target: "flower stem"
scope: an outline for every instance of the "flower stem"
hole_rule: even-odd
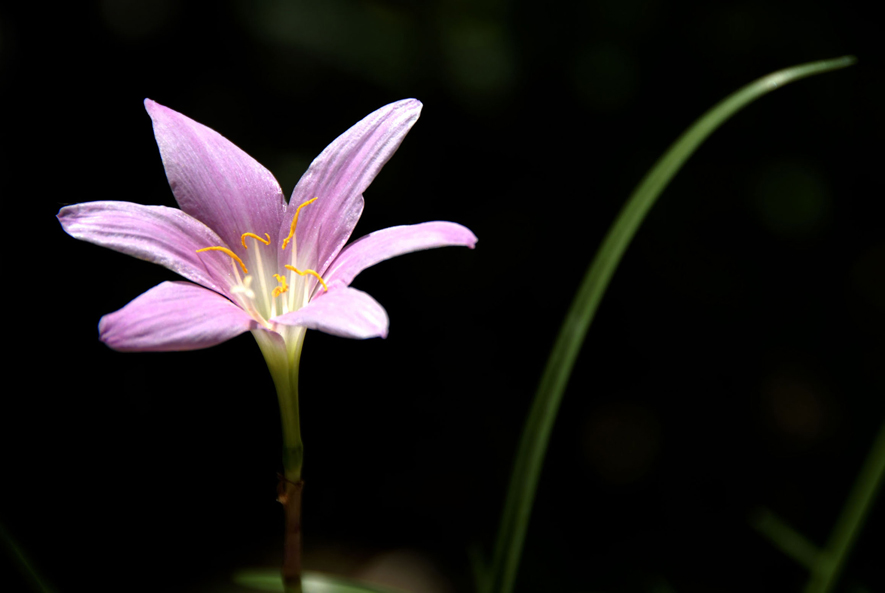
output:
[[[280,408],[283,438],[283,447],[282,456],[285,479],[295,483],[300,481],[303,462],[303,445],[301,436],[297,382],[297,362],[295,369],[290,375],[286,392],[280,391],[278,385],[278,396]]]
[[[298,374],[304,334],[304,328],[296,328],[296,332],[287,336],[285,341],[277,334],[256,329],[253,333],[265,358],[276,388],[280,407],[283,442],[283,463],[284,473],[278,475],[278,501],[283,505],[285,514],[284,556],[282,570],[284,589],[286,593],[302,593],[301,574],[301,504],[303,485],[301,478],[303,462],[303,446],[300,427],[298,388]]]
[[[284,551],[282,574],[285,593],[302,593],[301,578],[302,571],[301,562],[301,500],[304,481],[292,482],[286,479],[283,475],[279,475],[278,490],[278,501],[283,505],[285,512],[285,528]]]

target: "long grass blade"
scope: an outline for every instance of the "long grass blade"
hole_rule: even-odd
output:
[[[785,69],[758,79],[729,96],[707,112],[679,137],[638,185],[610,229],[589,268],[566,315],[538,387],[522,436],[509,486],[490,568],[478,588],[485,593],[512,593],[540,473],[549,438],[567,382],[586,333],[614,272],[640,224],[656,199],[679,169],[705,139],[736,112],[763,95],[795,80],[848,66],[855,62],[855,57],[847,57],[810,63]]]
[[[812,573],[805,590],[806,593],[829,593],[835,586],[850,551],[862,528],[865,519],[872,507],[879,489],[885,479],[885,423],[880,429],[837,521],[826,547],[819,557],[817,562],[812,568]]]
[[[773,545],[810,571],[814,571],[821,551],[800,533],[795,530],[782,519],[768,509],[762,508],[755,511],[751,517],[751,525],[759,532],[770,540]]]

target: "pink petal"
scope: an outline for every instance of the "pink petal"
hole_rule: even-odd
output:
[[[164,282],[147,291],[116,312],[103,316],[99,323],[100,339],[113,349],[121,351],[176,351],[193,350],[211,347],[259,326],[247,313],[219,294],[187,282]]]
[[[221,239],[208,227],[180,210],[158,206],[145,206],[127,202],[97,201],[68,206],[61,209],[58,218],[66,232],[76,238],[162,265],[188,279],[223,294],[227,294],[231,274],[230,265],[221,258],[196,253],[197,249],[221,244]]]
[[[417,99],[407,99],[387,105],[370,114],[332,142],[314,161],[296,186],[287,209],[280,232],[283,237],[288,234],[291,222],[298,205],[317,196],[317,202],[307,206],[300,213],[296,237],[299,253],[299,262],[322,273],[348,240],[362,212],[363,206],[362,194],[383,166],[396,150],[420,114],[422,105]]]
[[[386,337],[389,323],[387,315],[383,307],[368,294],[352,288],[342,287],[322,294],[300,309],[275,318],[269,321],[286,325],[301,326],[322,331],[336,336],[360,339],[376,337]]]
[[[473,249],[478,239],[467,227],[451,222],[437,221],[407,226],[392,227],[371,233],[344,248],[331,265],[325,275],[326,282],[331,286],[333,282],[348,285],[363,270],[380,262],[402,254],[427,249],[446,246],[466,246]]]
[[[236,246],[244,232],[261,234],[278,232],[285,208],[284,197],[278,183],[269,171],[247,154],[217,132],[147,98],[144,104],[153,121],[154,131],[170,186],[181,209],[214,230],[227,246]]]

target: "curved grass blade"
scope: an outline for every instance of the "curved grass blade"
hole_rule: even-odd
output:
[[[738,111],[763,95],[795,80],[848,66],[856,61],[854,57],[846,57],[809,63],[785,69],[760,78],[727,97],[708,111],[677,139],[637,186],[603,241],[586,274],[567,313],[539,384],[522,436],[508,490],[491,565],[479,587],[485,593],[511,593],[513,587],[538,481],[551,430],[570,374],[586,333],[614,272],[640,224],[660,193],[689,157],[708,136]]]

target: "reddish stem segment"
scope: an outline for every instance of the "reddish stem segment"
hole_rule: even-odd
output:
[[[304,481],[293,482],[286,479],[283,475],[279,475],[278,490],[278,501],[283,505],[285,512],[285,525],[284,556],[282,570],[283,582],[286,593],[302,593],[301,578],[301,551],[302,547],[301,536],[301,503]]]

